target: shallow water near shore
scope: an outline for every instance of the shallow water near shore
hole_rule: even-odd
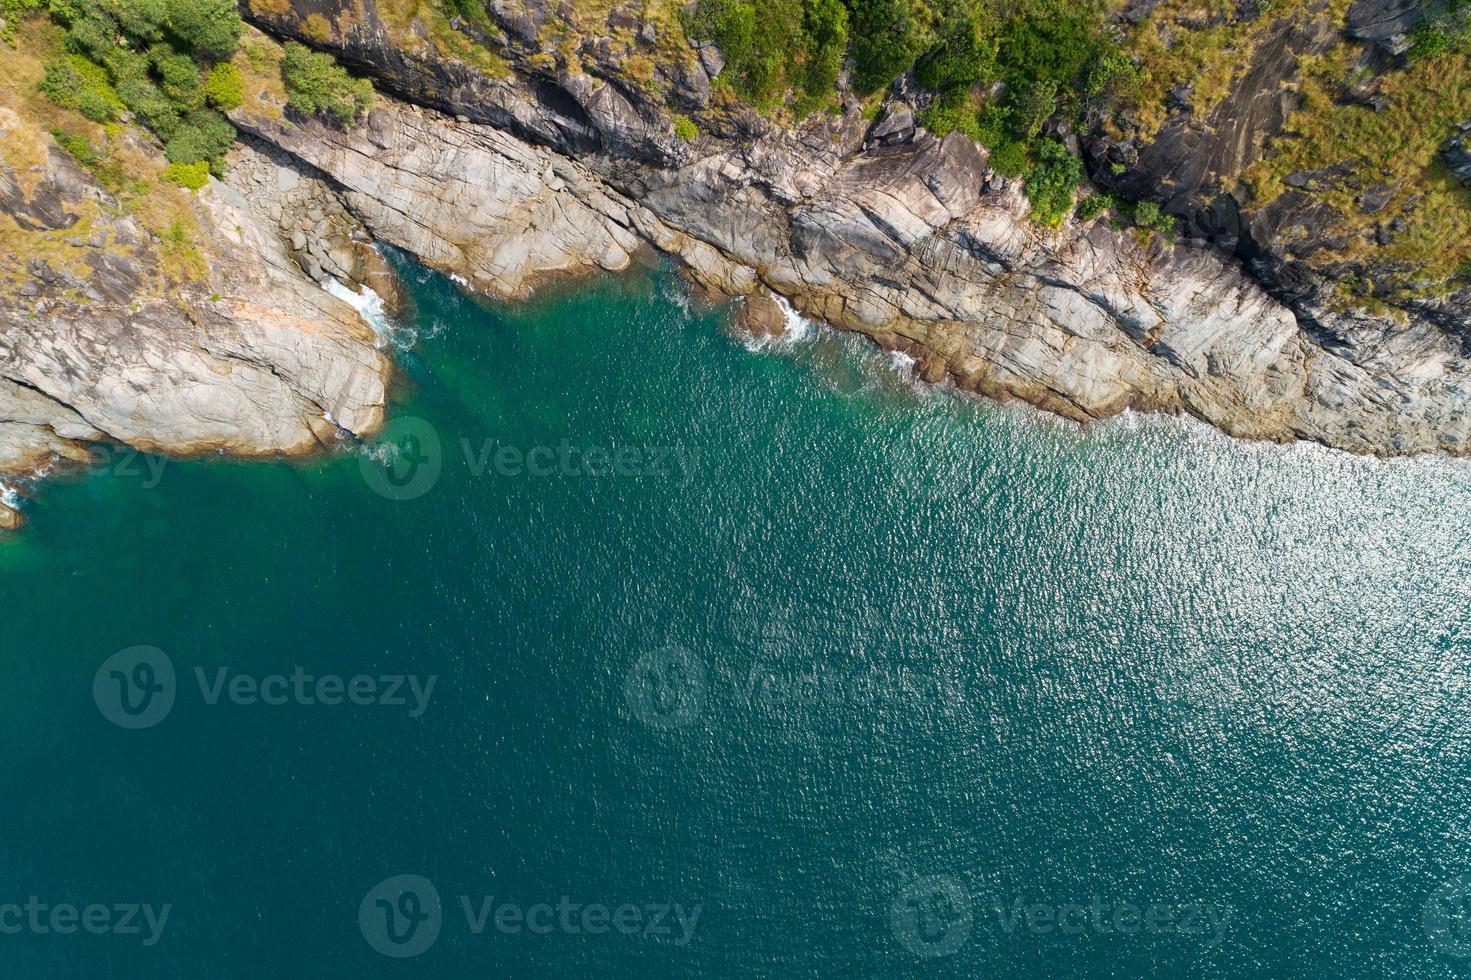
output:
[[[410,269],[417,313],[384,463],[353,451],[305,466],[109,458],[27,502],[28,527],[0,544],[1,692],[0,974],[17,977],[748,976],[1462,977],[1471,967],[1461,879],[1471,864],[1471,464],[1445,458],[1379,461],[1321,449],[1234,442],[1196,423],[1131,416],[1088,428],[915,385],[897,363],[857,338],[822,330],[752,350],[661,272],[607,280],[525,305],[482,307],[438,277]],[[140,715],[120,712],[111,685],[141,682],[139,645],[166,655],[175,683]],[[29,898],[109,909],[109,928],[61,933]],[[118,930],[119,906],[169,907],[162,929]]]

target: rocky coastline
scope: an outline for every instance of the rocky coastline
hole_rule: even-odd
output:
[[[268,12],[252,5],[246,18],[274,37],[306,40],[374,79],[379,94],[363,121],[345,127],[289,115],[262,96],[230,114],[244,137],[231,152],[230,174],[195,195],[209,273],[183,290],[144,291],[159,244],[107,207],[107,192],[54,143],[32,167],[0,169],[0,208],[18,225],[74,237],[66,263],[39,256],[26,263],[26,281],[0,302],[0,473],[16,481],[58,462],[81,460],[98,439],[171,455],[296,456],[371,436],[381,423],[392,366],[371,326],[338,294],[368,286],[393,301],[394,279],[370,245],[389,243],[491,297],[523,298],[545,277],[625,268],[643,248],[670,255],[695,284],[749,306],[748,319],[771,326],[771,297],[782,296],[804,314],[910,354],[924,380],[1086,421],[1130,410],[1188,413],[1241,438],[1314,441],[1361,454],[1471,451],[1471,362],[1461,336],[1432,310],[1340,313],[1305,295],[1294,300],[1218,234],[1167,239],[1071,218],[1054,232],[1030,224],[1020,187],[990,170],[987,149],[957,132],[940,139],[920,128],[901,85],[874,118],[851,96],[836,110],[784,127],[738,107],[714,113],[720,53],[702,48],[672,69],[658,62],[660,100],[632,80],[617,51],[585,52],[577,70],[539,60],[537,6],[491,6],[515,56],[499,76],[407,49],[367,0],[347,8],[306,0]],[[35,123],[0,107],[4,136],[49,143]],[[619,35],[654,46],[658,29],[621,7]],[[696,139],[675,135],[669,105],[704,114]],[[0,503],[0,527],[17,523],[15,508]],[[312,16],[332,26],[326,34],[306,27]]]

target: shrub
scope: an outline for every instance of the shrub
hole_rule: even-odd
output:
[[[234,0],[167,0],[167,25],[172,34],[196,55],[214,59],[223,59],[232,54],[238,45],[242,24]],[[124,0],[123,7],[139,0]]]
[[[43,78],[37,85],[41,92],[62,107],[76,109],[95,122],[109,121],[121,106],[118,95],[109,83],[106,71],[80,55],[72,54],[53,59],[45,65]]]
[[[944,90],[920,115],[918,121],[935,135],[942,137],[953,131],[958,131],[978,142],[982,142],[982,135],[975,108],[970,102],[968,89],[962,85]]]
[[[211,110],[201,109],[190,113],[182,120],[166,143],[165,154],[171,163],[191,164],[222,157],[235,138],[235,129],[223,116]]]
[[[180,112],[158,87],[146,78],[131,78],[120,83],[116,92],[124,105],[165,141],[170,137],[179,124]]]
[[[205,97],[199,76],[199,68],[190,56],[176,53],[166,45],[159,44],[150,49],[149,56],[159,77],[161,89],[180,112],[188,112],[202,105]]]
[[[1031,0],[1022,4],[1019,12],[1002,26],[997,56],[1002,78],[1012,87],[1019,88],[1036,81],[1049,81],[1058,86],[1068,86],[1075,81],[1103,44],[1100,32],[1101,12],[1096,5],[1085,0]]]
[[[991,80],[995,76],[997,51],[996,39],[984,32],[979,19],[971,9],[960,7],[946,17],[940,28],[938,43],[915,64],[915,79],[923,87],[938,91],[954,86],[970,86],[978,82]]]
[[[163,179],[192,191],[197,191],[207,183],[210,171],[209,162],[201,160],[193,163],[170,163],[165,169],[162,174]]]
[[[221,111],[226,111],[239,107],[243,100],[243,84],[241,76],[235,66],[228,62],[222,62],[215,65],[206,77],[203,85],[205,96],[210,104]]]
[[[24,16],[44,6],[44,0],[0,0],[0,42],[9,45],[14,45],[14,32],[15,26]]]
[[[68,27],[66,42],[72,54],[49,64],[41,89],[61,105],[76,108],[95,121],[108,121],[124,106],[165,142],[170,161],[189,164],[208,159],[216,168],[234,137],[234,130],[218,113],[204,109],[206,101],[229,108],[239,104],[240,81],[232,66],[212,63],[229,55],[237,45],[242,25],[233,0],[48,0],[53,17]]]
[[[1083,179],[1082,163],[1060,143],[1049,139],[1038,140],[1035,149],[1036,163],[1027,175],[1024,190],[1032,206],[1032,218],[1040,224],[1053,227],[1059,226],[1072,208],[1073,196]]]
[[[918,56],[934,45],[931,9],[920,0],[849,0],[852,41],[851,53],[855,64],[853,83],[856,90],[862,93],[872,92],[886,85],[912,65]]]
[[[77,108],[85,117],[94,122],[103,123],[110,121],[121,107],[120,103],[115,92],[109,87],[105,89],[88,88],[79,95]]]
[[[58,144],[80,165],[89,169],[95,167],[101,158],[85,136],[65,132],[54,129],[51,134]]]
[[[1112,194],[1105,192],[1092,194],[1080,201],[1076,210],[1076,214],[1079,220],[1085,222],[1091,221],[1101,216],[1109,211],[1116,205],[1116,201]]]
[[[723,76],[739,94],[758,105],[767,105],[782,97],[789,87],[798,89],[799,112],[805,113],[826,101],[833,93],[849,41],[849,12],[841,0],[702,0],[685,19],[686,34],[693,40],[714,43],[727,61]]]
[[[1047,121],[1057,110],[1057,83],[1049,79],[1038,79],[1030,84],[1016,99],[1010,116],[1013,134],[1024,142],[1029,142],[1039,135]]]
[[[784,70],[799,39],[801,11],[799,4],[790,0],[701,0],[690,22],[691,36],[699,40],[714,41],[726,58],[726,66],[723,75],[741,95],[758,104],[770,101],[784,89]]]
[[[1015,141],[1004,140],[990,145],[991,153],[988,163],[992,169],[1006,177],[1015,178],[1021,177],[1027,172],[1029,163],[1025,146]]]
[[[804,62],[801,73],[801,84],[809,101],[825,101],[835,88],[849,44],[849,17],[847,9],[840,0],[804,0],[802,21],[802,45]]]
[[[675,115],[674,120],[674,133],[676,137],[686,142],[693,142],[698,136],[698,129],[695,123],[687,117],[682,115]]]
[[[1169,234],[1175,230],[1175,219],[1163,213],[1158,203],[1151,200],[1142,200],[1135,206],[1133,218],[1138,227]]]
[[[372,104],[373,90],[368,79],[354,79],[328,54],[315,52],[296,42],[286,42],[282,65],[289,107],[308,116],[325,112],[343,125],[353,123]]]
[[[177,14],[170,8],[175,5],[168,0],[113,0],[104,4],[117,19],[124,33],[137,42],[144,43],[160,40],[171,32],[178,37],[180,31],[172,26]]]

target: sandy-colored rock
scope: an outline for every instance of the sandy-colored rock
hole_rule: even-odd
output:
[[[243,119],[244,125],[347,187],[346,202],[372,233],[496,296],[520,296],[547,273],[622,267],[642,242],[679,257],[699,284],[735,296],[763,284],[811,314],[876,337],[898,337],[929,352],[920,372],[997,398],[1019,398],[1075,419],[1105,417],[1129,408],[1193,414],[1239,436],[1274,439],[1306,438],[1359,452],[1390,454],[1471,448],[1471,365],[1448,336],[1431,328],[1365,337],[1357,348],[1327,350],[1235,265],[1212,250],[1140,241],[1099,221],[1045,235],[1029,224],[1019,188],[985,192],[985,152],[956,133],[941,141],[923,132],[909,142],[888,146],[867,143],[858,111],[817,120],[798,134],[774,130],[750,145],[713,145],[711,154],[673,170],[589,156],[574,160],[487,125],[464,122],[382,98],[367,125],[347,131]]]
[[[380,426],[390,363],[378,348],[378,337],[355,310],[308,279],[282,246],[277,228],[230,185],[213,182],[191,200],[203,234],[208,276],[167,293],[139,292],[142,283],[156,280],[154,254],[133,220],[97,207],[87,212],[97,244],[73,242],[80,255],[71,272],[36,261],[31,283],[0,305],[0,475],[23,478],[61,462],[85,460],[85,443],[103,439],[162,454],[194,454],[217,451],[243,456],[297,455],[317,450],[341,430],[365,436]],[[62,224],[107,196],[65,153],[50,153],[47,172],[36,185],[47,197],[44,210]],[[36,200],[23,194],[9,204],[20,212],[36,211]],[[12,115],[10,128],[37,129]]]

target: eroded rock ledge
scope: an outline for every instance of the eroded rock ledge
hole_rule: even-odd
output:
[[[676,256],[699,284],[735,296],[771,289],[810,315],[916,355],[923,377],[1002,399],[1020,399],[1078,420],[1111,416],[1127,408],[1191,413],[1239,437],[1308,440],[1363,453],[1466,452],[1471,441],[1469,361],[1450,338],[1426,323],[1330,351],[1318,345],[1287,310],[1217,252],[1140,239],[1099,222],[1043,236],[1024,219],[1025,205],[1016,189],[988,179],[984,151],[957,134],[940,141],[924,133],[890,146],[865,138],[868,125],[853,106],[792,132],[775,130],[741,141],[704,140],[668,166],[591,152],[575,158],[498,128],[384,97],[362,125],[346,130],[240,116],[241,126],[326,175],[371,233],[495,296],[521,297],[541,276],[593,267],[620,269],[645,245]]]
[[[44,148],[44,161],[20,173],[0,165],[0,206],[25,232],[30,256],[17,256],[19,281],[3,282],[11,297],[0,304],[0,476],[21,481],[53,466],[84,463],[90,442],[107,441],[177,457],[215,452],[247,457],[301,455],[334,443],[340,434],[371,435],[382,422],[385,386],[391,367],[373,330],[354,309],[311,280],[282,243],[282,237],[233,183],[213,183],[198,194],[191,209],[202,239],[192,259],[208,267],[205,276],[182,287],[158,272],[166,250],[34,124],[0,107],[0,137]],[[245,146],[235,152],[242,173],[280,168]],[[20,523],[12,504],[0,502],[0,528]]]

